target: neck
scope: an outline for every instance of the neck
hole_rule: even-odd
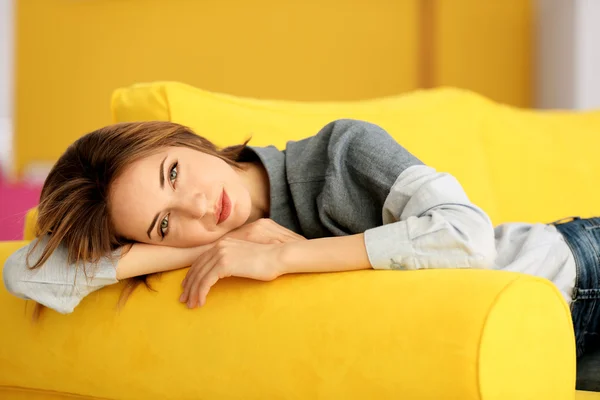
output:
[[[266,170],[261,162],[248,162],[246,163],[241,163],[243,169],[239,172],[249,192],[251,199],[252,209],[249,217],[247,223],[253,222],[261,218],[269,217],[270,201],[270,191],[269,178]]]

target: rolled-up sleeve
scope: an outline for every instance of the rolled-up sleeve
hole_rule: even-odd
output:
[[[68,262],[67,249],[61,245],[54,251],[43,265],[35,269],[29,269],[27,262],[27,255],[31,251],[30,259],[32,263],[40,257],[47,240],[44,236],[43,238],[35,240],[15,252],[6,260],[3,270],[4,283],[7,290],[15,296],[28,300],[33,300],[62,314],[71,313],[86,295],[105,286],[117,283],[116,274],[116,253],[111,257],[104,257],[95,265],[75,265]],[[42,241],[38,246],[33,248],[38,240]]]
[[[460,184],[452,175],[437,172],[433,168],[422,165],[410,166],[402,172],[392,187],[383,207],[382,214],[384,225],[365,231],[365,243],[369,259],[373,269],[404,269],[409,270],[431,268],[487,268],[492,266],[496,255],[493,227],[489,218],[483,210],[471,203]]]

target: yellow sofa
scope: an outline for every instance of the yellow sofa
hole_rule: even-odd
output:
[[[184,270],[167,273],[153,279],[154,291],[138,289],[121,311],[115,307],[124,282],[89,295],[72,314],[65,316],[47,310],[36,324],[30,321],[32,305],[9,295],[4,288],[0,289],[0,398],[205,399],[573,399],[600,398],[600,394],[575,391],[575,355],[569,309],[551,282],[522,274],[473,270],[431,270],[403,272],[368,271],[317,275],[285,276],[269,284],[232,278],[216,284],[206,307],[191,312],[177,301]],[[450,89],[418,92],[408,95],[348,103],[303,103],[253,100],[206,92],[179,83],[159,82],[118,89],[112,97],[113,120],[166,119],[185,124],[222,145],[238,143],[252,134],[252,145],[284,145],[286,140],[310,136],[331,119],[347,117],[376,121],[425,162],[457,175],[474,201],[490,212],[495,223],[510,221],[549,221],[567,215],[591,215],[599,211],[594,198],[600,192],[590,183],[600,171],[595,149],[600,145],[600,114],[538,113],[498,105],[472,93]],[[21,245],[27,241],[0,243],[0,262]],[[25,239],[31,239],[34,212],[30,216]]]

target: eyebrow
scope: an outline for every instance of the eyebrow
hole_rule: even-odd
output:
[[[160,164],[159,175],[160,186],[161,190],[164,189],[164,183],[165,179],[164,174],[164,164],[166,160],[167,157],[165,157]],[[159,216],[158,212],[154,217],[147,231],[147,235],[149,239],[153,239],[151,237],[151,233],[154,228],[154,227]]]

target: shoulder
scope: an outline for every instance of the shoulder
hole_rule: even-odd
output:
[[[370,181],[375,179],[393,183],[400,173],[410,166],[423,163],[402,146],[380,126],[369,122],[350,119],[341,119],[330,122],[326,125],[314,136],[298,142],[289,142],[286,148],[286,155],[287,177],[292,182],[311,180],[327,176],[347,178],[360,177]]]
[[[400,152],[405,153],[406,151],[386,130],[379,126],[370,122],[352,119],[338,119],[327,124],[323,127],[313,136],[298,142],[288,142],[286,149],[289,152],[299,152],[326,153],[329,157],[350,152],[357,157],[364,156],[371,156],[386,155],[392,152]]]
[[[422,164],[420,160],[399,143],[383,128],[370,122],[348,119],[342,119],[329,123],[319,134],[329,134],[328,150],[330,158],[342,160],[351,167],[360,167],[360,166],[377,168],[385,165],[387,170],[393,175],[398,174],[410,166]]]
[[[375,124],[365,121],[350,119],[340,119],[331,122],[324,126],[315,137],[316,138],[323,136],[327,137],[330,143],[334,145],[351,144],[360,144],[374,146],[384,143],[388,144],[392,142],[396,143],[394,139],[381,127]]]

